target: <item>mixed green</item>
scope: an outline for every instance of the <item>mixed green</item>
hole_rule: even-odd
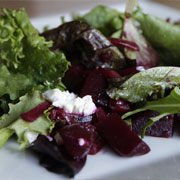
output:
[[[16,135],[20,144],[20,149],[30,148],[43,154],[48,154],[43,162],[48,170],[73,176],[83,167],[88,153],[92,153],[95,142],[99,138],[99,134],[113,147],[117,145],[111,141],[112,135],[108,135],[106,127],[111,117],[116,125],[116,119],[123,119],[121,126],[127,129],[133,126],[133,121],[141,112],[150,112],[154,115],[146,117],[147,121],[142,126],[141,136],[144,137],[148,129],[154,126],[157,122],[170,115],[178,117],[180,110],[180,64],[180,26],[172,22],[168,22],[159,18],[144,13],[139,6],[134,10],[123,13],[101,5],[94,8],[89,12],[82,16],[77,14],[73,15],[73,21],[65,23],[54,29],[48,30],[41,34],[33,27],[24,8],[17,10],[12,10],[3,8],[0,15],[0,149],[12,135]],[[33,111],[34,115],[39,111],[35,108],[40,104],[47,103],[42,94],[45,90],[57,88],[63,91],[68,90],[74,92],[80,96],[91,95],[95,104],[98,108],[96,114],[88,116],[85,121],[81,115],[71,115],[50,105],[32,122],[23,119],[23,114]],[[68,159],[63,153],[57,150],[63,143],[56,144],[54,139],[59,135],[63,137],[64,143],[67,139],[65,129],[70,134],[68,127],[73,130],[79,128],[79,132],[88,131],[87,136],[91,142],[91,146],[86,147],[86,153],[73,159]],[[133,132],[127,136],[135,137],[136,141],[146,148],[146,153],[139,149],[140,154],[145,154],[151,150]],[[27,136],[29,132],[39,135],[39,139],[37,139],[33,145],[28,141]],[[134,156],[135,154],[123,152],[114,148],[121,155]],[[107,124],[98,123],[100,116],[103,116]],[[65,144],[70,154],[76,153]],[[46,140],[51,136],[53,142]],[[119,107],[118,101],[125,107]],[[93,125],[95,117],[97,122]],[[56,160],[52,162],[51,157]],[[63,124],[66,119],[66,126]],[[74,139],[77,134],[73,134]],[[73,128],[72,124],[77,127]],[[38,111],[34,113],[34,109]]]

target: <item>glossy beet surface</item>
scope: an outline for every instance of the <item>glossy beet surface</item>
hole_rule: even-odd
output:
[[[92,121],[92,117],[91,115],[87,116],[81,115],[83,114],[78,114],[68,113],[63,110],[64,109],[57,108],[53,108],[55,109],[50,110],[50,116],[49,114],[50,119],[56,122],[56,125],[61,126],[67,124],[83,123],[91,122]]]
[[[72,64],[68,71],[65,73],[65,77],[63,78],[63,82],[66,87],[70,92],[75,92],[73,93],[79,94],[79,93],[81,89],[85,78],[84,73],[84,69],[82,65],[80,64]]]
[[[33,143],[32,145],[31,143],[30,149],[37,153],[40,159],[40,164],[44,167],[49,171],[54,172],[60,174],[64,174],[68,176],[69,177],[73,177],[82,169],[85,164],[86,160],[86,156],[84,159],[77,161],[74,160],[65,153],[62,148],[56,145],[53,141],[49,141],[45,136],[41,136],[41,134]]]
[[[130,106],[128,102],[122,99],[114,100],[116,99],[110,99],[109,102],[109,107],[112,111],[117,112],[122,114],[127,112],[130,111]]]
[[[48,109],[51,104],[50,102],[44,102],[38,105],[34,108],[29,111],[22,114],[21,115],[22,119],[26,120],[24,121],[32,122],[34,121],[41,116],[46,109]]]
[[[86,95],[91,95],[94,102],[100,105],[107,106],[108,104],[108,99],[109,99],[105,91],[108,86],[108,83],[106,79],[100,71],[94,70],[89,73],[86,79],[80,94],[80,97],[84,97]]]
[[[169,115],[160,119],[159,121],[155,122],[153,126],[147,128],[145,134],[150,136],[161,137],[171,137],[173,134],[173,129],[174,115]],[[132,127],[133,131],[137,133],[137,134],[141,134],[141,132],[144,126],[149,120],[150,117],[153,117],[158,115],[160,113],[158,113],[154,111],[144,111],[146,112],[141,112],[136,115],[132,118]]]
[[[146,71],[144,70],[151,68],[147,66],[135,66],[137,67],[133,67],[129,68],[119,71],[120,76],[124,76],[131,75],[135,74],[139,72]]]
[[[98,124],[98,130],[100,134],[108,143],[119,155],[129,157],[146,154],[147,153],[151,150],[150,149],[147,144],[140,139],[130,128],[121,118],[117,113],[112,113],[111,115],[107,116],[107,118],[105,120]]]
[[[63,142],[64,145],[67,152],[73,159],[78,160],[83,159],[90,151],[93,141],[94,135],[94,131],[91,127],[85,126],[78,124],[74,124],[72,125],[68,125],[64,127],[59,130],[60,136],[62,136]]]

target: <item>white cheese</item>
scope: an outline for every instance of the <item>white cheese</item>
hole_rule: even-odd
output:
[[[92,97],[89,95],[85,96],[82,98],[79,97],[73,93],[71,93],[68,91],[62,91],[56,88],[56,89],[49,90],[44,93],[43,94],[44,98],[48,100],[53,103],[52,104],[53,106],[61,108],[65,110],[66,112],[71,113],[76,113],[80,114],[89,115],[95,112],[96,111],[96,107],[94,103],[93,102]]]
[[[29,143],[30,144],[36,140],[38,136],[38,133],[32,132],[26,132],[26,134],[25,135]]]

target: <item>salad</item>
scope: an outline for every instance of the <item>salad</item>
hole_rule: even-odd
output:
[[[168,137],[173,137],[174,127],[179,128],[180,100],[180,70],[179,65],[180,54],[179,49],[180,25],[166,21],[144,13],[135,1],[128,1],[125,13],[103,6],[97,6],[84,15],[74,14],[71,22],[64,22],[56,28],[47,30],[40,34],[32,25],[24,8],[18,10],[2,9],[0,21],[0,120],[0,149],[6,143],[11,136],[15,135],[19,144],[19,150],[27,149],[36,153],[40,160],[41,165],[50,171],[72,177],[76,175],[84,166],[88,155],[95,155],[105,146],[110,146],[117,156],[132,157],[146,154],[150,152],[150,148],[143,140],[143,136]]]

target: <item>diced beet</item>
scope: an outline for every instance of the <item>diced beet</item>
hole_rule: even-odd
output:
[[[153,124],[155,125],[151,125],[153,126],[147,128],[146,131],[145,135],[159,137],[171,137],[173,134],[173,129],[174,115],[169,115],[162,118],[158,121]],[[149,120],[150,117],[154,117],[158,115],[160,113],[153,111],[145,111],[137,114],[132,118],[132,127],[133,131],[137,133],[137,134],[141,134],[142,130],[144,126]]]
[[[124,76],[136,74],[136,73],[141,72],[145,70],[151,68],[147,66],[135,66],[137,67],[133,67],[122,70],[119,72],[120,76]]]
[[[107,81],[101,72],[97,71],[91,71],[87,77],[84,84],[80,94],[80,97],[84,97],[86,95],[91,95],[94,102],[101,105],[106,106],[107,106],[109,98],[106,93],[105,91],[108,86],[108,82]]]
[[[130,106],[128,102],[122,99],[114,100],[116,99],[110,99],[109,102],[109,107],[112,111],[117,112],[122,114],[127,112],[130,111]]]
[[[25,121],[32,122],[34,121],[42,115],[44,111],[50,107],[51,103],[49,102],[44,102],[38,105],[34,108],[29,111],[22,114],[21,113],[21,118],[25,120]]]
[[[174,130],[175,128],[178,132],[179,135],[180,133],[180,114],[175,114],[174,117]]]
[[[101,68],[97,69],[101,72],[102,72],[102,73],[106,79],[116,78],[120,78],[120,77],[119,73],[114,70],[110,69],[106,69]]]
[[[129,157],[146,154],[147,153],[151,150],[150,149],[147,144],[138,137],[135,132],[133,132],[127,124],[121,119],[120,115],[116,113],[113,113],[108,116],[107,116],[106,120],[105,120],[98,124],[98,130],[100,134],[108,143],[119,155]]]
[[[97,119],[97,123],[99,123],[105,120],[106,118],[106,114],[105,110],[101,107],[97,108],[97,109],[95,114]]]
[[[59,108],[55,108],[51,110],[50,111],[50,116],[49,114],[50,119],[55,121],[57,125],[62,126],[60,125],[68,124],[83,123],[88,123],[92,121],[92,115],[85,116],[81,114],[69,113],[65,112],[63,109]],[[64,121],[65,119],[65,123]]]
[[[89,153],[90,155],[94,155],[98,153],[104,146],[104,144],[103,140],[99,138],[100,139],[97,138],[95,139],[94,139]]]
[[[64,85],[65,85],[70,92],[73,92],[77,94],[79,93],[81,89],[85,78],[84,73],[84,67],[82,65],[78,64],[72,64],[68,71],[66,72],[64,77],[63,80]]]
[[[80,161],[73,160],[64,150],[62,147],[63,146],[58,146],[58,145],[53,142],[55,141],[49,141],[45,136],[39,135],[38,137],[29,148],[30,149],[37,153],[38,156],[40,160],[40,164],[49,171],[54,172],[60,174],[65,174],[71,178],[75,175],[82,169],[85,164],[86,160],[86,156],[85,158],[80,160]]]
[[[94,133],[91,129],[86,127],[79,124],[75,124],[71,125],[68,125],[60,129],[59,132],[63,139],[63,142],[68,154],[74,159],[77,160],[83,159],[90,151],[90,149],[92,145],[94,134]]]

